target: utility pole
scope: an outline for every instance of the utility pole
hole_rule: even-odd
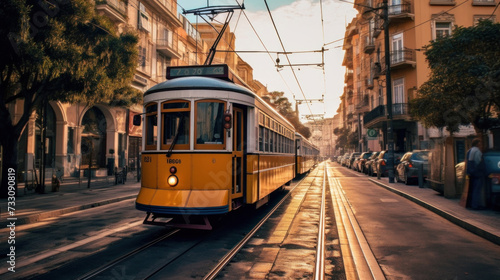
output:
[[[388,154],[388,160],[387,165],[388,171],[389,183],[394,183],[394,149],[393,126],[392,97],[392,87],[390,67],[391,67],[390,45],[389,34],[389,28],[388,5],[388,0],[384,0],[383,3],[384,34],[385,61],[386,67],[386,99],[387,103],[386,107],[387,113],[387,132]]]

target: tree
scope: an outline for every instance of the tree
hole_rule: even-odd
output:
[[[359,140],[358,133],[357,131],[353,131],[352,132],[350,128],[343,128],[345,127],[339,128],[338,127],[334,129],[334,135],[336,135],[337,136],[336,143],[335,147],[338,149],[344,149],[344,151],[349,150],[355,149],[357,147]]]
[[[0,132],[0,143],[3,149],[2,172],[2,184],[0,190],[0,196],[5,197],[7,193],[7,172],[12,168],[17,171],[17,142],[29,119],[35,110],[40,107],[43,101],[80,102],[88,104],[103,103],[122,106],[142,101],[140,92],[131,88],[130,83],[134,74],[138,58],[137,35],[132,33],[123,33],[118,35],[112,24],[106,18],[96,14],[93,1],[79,0],[50,0],[46,1],[30,0],[2,0],[0,6],[0,34],[3,39],[0,44],[3,53],[0,57]],[[22,111],[16,120],[12,115],[12,107],[22,105]]]
[[[500,24],[495,24],[489,21],[480,21],[477,26],[469,27],[457,27],[451,36],[435,40],[425,47],[425,54],[431,70],[431,77],[418,90],[419,96],[409,102],[410,114],[415,118],[420,121],[427,127],[444,127],[452,133],[459,131],[459,126],[472,124],[478,135],[482,135],[485,129],[489,128],[493,118],[497,118],[500,107]]]
[[[310,138],[312,134],[309,128],[305,126],[301,123],[297,114],[292,108],[291,104],[288,99],[289,98],[284,97],[284,92],[274,91],[262,97],[266,102],[274,108],[290,122],[295,128],[298,132],[306,138]]]

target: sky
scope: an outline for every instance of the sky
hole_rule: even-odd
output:
[[[352,4],[345,1],[333,0],[314,1],[310,0],[267,0],[273,19],[285,50],[292,53],[287,55],[291,64],[314,64],[310,65],[276,68],[276,58],[280,59],[280,65],[289,65],[287,58],[284,54],[276,54],[284,51],[267,10],[264,0],[208,0],[210,6],[225,5],[235,5],[242,2],[245,6],[244,14],[236,9],[230,24],[230,30],[236,34],[236,51],[242,59],[252,66],[254,79],[259,81],[267,87],[269,91],[280,91],[285,92],[285,96],[295,105],[295,101],[311,100],[298,106],[302,121],[306,121],[306,115],[322,115],[326,118],[331,118],[337,111],[343,90],[345,69],[342,65],[344,54],[342,47],[346,26],[357,13]],[[207,0],[178,0],[179,9],[188,9],[207,7]],[[324,45],[325,50],[324,55],[324,69],[316,65],[322,64],[322,55],[320,51]],[[196,22],[196,18],[190,17],[191,22]],[[324,102],[316,102],[324,97]],[[259,51],[253,54],[246,51]],[[266,47],[270,54],[266,53]]]

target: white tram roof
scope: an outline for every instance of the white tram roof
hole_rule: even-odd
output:
[[[242,86],[221,79],[205,77],[195,76],[190,77],[183,77],[170,80],[160,83],[154,86],[145,92],[144,95],[162,91],[187,90],[214,90],[229,91],[236,92],[252,96],[253,98],[258,96],[248,89]]]

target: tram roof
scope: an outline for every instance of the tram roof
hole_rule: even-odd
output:
[[[154,86],[145,92],[144,95],[152,94],[152,93],[164,91],[185,90],[214,90],[229,91],[236,92],[256,97],[256,94],[244,87],[233,83],[216,78],[203,77],[197,76],[193,76],[187,77],[178,78],[166,81],[158,84]]]

